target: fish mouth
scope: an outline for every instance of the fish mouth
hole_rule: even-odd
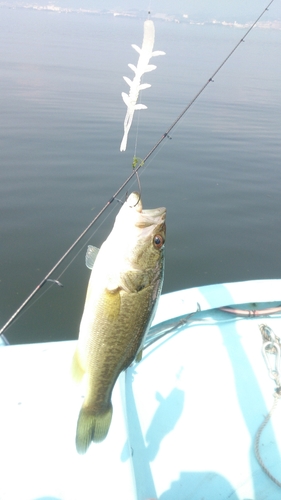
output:
[[[132,192],[117,215],[114,226],[114,231],[118,232],[120,238],[126,240],[134,235],[137,239],[142,238],[146,239],[151,236],[151,235],[156,228],[159,228],[159,231],[165,231],[166,209],[165,207],[156,208],[143,210],[142,206],[141,195],[137,192]]]
[[[166,219],[166,208],[164,207],[159,207],[161,208],[141,210],[142,211],[137,219],[135,223],[136,226],[142,228],[151,226],[160,225],[164,223]]]
[[[165,221],[166,213],[166,209],[165,207],[161,207],[159,208],[142,210],[142,215],[154,218],[155,217],[161,217],[163,221],[164,219]]]
[[[141,195],[137,192],[132,192],[128,198],[126,202],[127,206],[132,209],[136,216],[135,225],[138,227],[145,227],[159,225],[165,222],[166,216],[166,208],[162,207],[153,209],[143,209],[142,206]]]

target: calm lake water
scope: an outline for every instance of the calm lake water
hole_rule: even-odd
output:
[[[245,33],[246,29],[217,25],[190,25],[156,21],[155,50],[165,50],[166,56],[153,59],[158,68],[144,78],[152,87],[142,92],[142,102],[148,106],[147,110],[136,113],[125,154],[119,151],[126,109],[120,93],[129,89],[122,76],[133,77],[127,63],[136,64],[138,57],[130,43],[142,44],[143,20],[108,16],[69,14],[32,10],[2,8],[0,19],[0,61],[1,67],[0,96],[0,235],[0,326],[5,323],[130,174],[137,139],[136,155],[142,158],[146,155]],[[254,29],[184,117],[147,164],[141,176],[143,205],[147,208],[167,206],[166,268],[164,293],[184,288],[222,282],[281,277],[281,235],[280,226],[281,204],[281,39],[279,29]],[[45,285],[18,320],[5,333],[11,344],[77,338],[89,273],[84,263],[87,243],[99,246],[108,235],[120,205],[113,203],[100,220],[54,274],[65,287]],[[135,182],[119,196],[138,188]]]

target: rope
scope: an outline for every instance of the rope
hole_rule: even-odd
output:
[[[262,432],[266,426],[272,416],[273,413],[277,406],[278,400],[279,398],[280,400],[280,395],[276,392],[275,391],[274,397],[274,401],[271,409],[260,426],[257,432],[255,439],[255,445],[254,449],[256,458],[261,467],[268,477],[280,488],[281,488],[281,482],[279,481],[273,476],[265,465],[261,457],[259,449],[260,447],[260,439]]]
[[[278,401],[281,397],[280,363],[280,339],[267,324],[261,324],[259,327],[262,337],[263,344],[262,345],[262,352],[268,372],[270,378],[275,381],[276,387],[273,395],[274,399],[272,407],[257,431],[254,449],[257,460],[263,470],[267,475],[277,486],[281,488],[281,482],[279,481],[273,476],[265,465],[261,457],[259,449],[260,447],[260,439],[262,432],[270,420],[275,409],[276,409]],[[268,359],[274,357],[274,363]]]
[[[168,129],[157,142],[141,162],[136,167],[116,192],[104,206],[88,226],[84,230],[54,266],[15,312],[0,330],[0,336],[1,336],[27,304],[28,304],[33,297],[43,286],[48,280],[48,279],[64,260],[83,237],[96,222],[124,188],[138,171],[146,162],[160,145],[165,138],[170,138],[169,134],[175,126],[198,98],[205,89],[224,65],[236,50],[240,44],[244,41],[247,36],[267,10],[274,0],[271,0],[267,6],[253,23],[244,36],[237,44],[212,75],[205,84],[180,114]]]

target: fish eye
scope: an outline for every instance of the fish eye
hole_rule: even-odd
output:
[[[158,234],[154,236],[153,241],[154,247],[157,249],[161,249],[161,248],[164,244],[164,237],[163,239],[162,235]]]

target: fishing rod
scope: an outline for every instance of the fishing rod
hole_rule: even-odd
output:
[[[252,24],[243,37],[239,41],[199,91],[178,116],[172,124],[156,143],[144,158],[139,163],[135,157],[133,161],[133,171],[107,202],[104,206],[91,222],[78,237],[47,274],[5,324],[0,330],[0,337],[4,332],[39,290],[43,287],[46,282],[50,281],[62,286],[58,280],[54,280],[50,278],[52,274],[66,258],[74,248],[97,221],[125,187],[138,172],[155,151],[166,138],[170,138],[169,133],[182,118],[211,82],[214,82],[214,78],[245,39],[255,26],[274,1],[275,0],[271,0],[267,6]]]

